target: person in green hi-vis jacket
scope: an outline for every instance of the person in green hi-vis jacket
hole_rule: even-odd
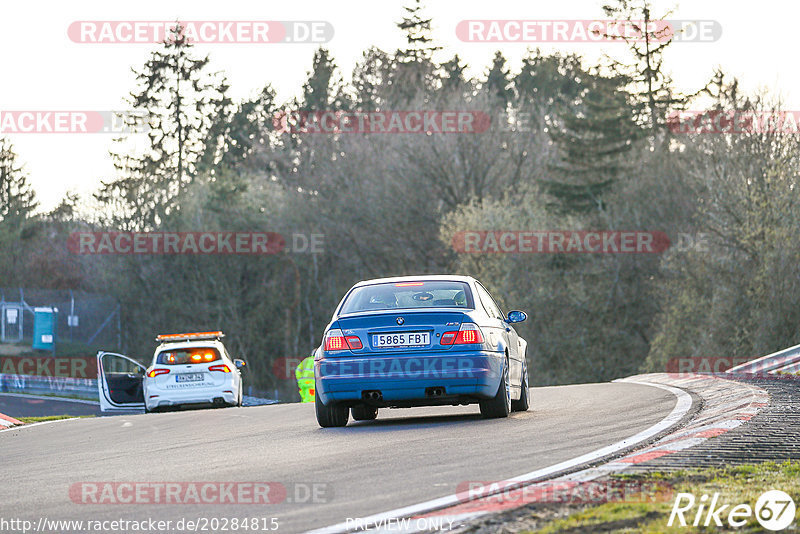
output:
[[[296,369],[296,377],[301,398],[301,402],[314,402],[315,398],[314,364],[314,356],[312,355],[302,360]]]

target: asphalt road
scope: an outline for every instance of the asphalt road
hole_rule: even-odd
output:
[[[497,480],[533,471],[592,451],[634,435],[664,418],[676,404],[674,396],[660,389],[635,384],[613,383],[532,389],[532,409],[503,420],[481,420],[477,406],[383,410],[375,422],[350,423],[346,428],[322,429],[317,426],[312,404],[293,404],[84,419],[0,432],[0,486],[0,517],[30,519],[137,520],[193,520],[197,518],[277,518],[280,532],[300,532],[452,494],[460,482]],[[69,496],[69,488],[77,482],[129,482],[224,481],[278,482],[288,489],[286,501],[265,505],[76,504]],[[305,502],[304,496],[316,484],[316,502]]]
[[[0,398],[0,412],[13,418],[64,415],[80,416],[85,415],[101,415],[99,405],[55,399],[51,399],[6,393],[1,393]]]

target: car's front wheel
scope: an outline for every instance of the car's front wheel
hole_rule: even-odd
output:
[[[511,411],[511,396],[509,376],[509,367],[506,360],[502,376],[496,395],[491,399],[480,402],[480,410],[482,415],[486,418],[507,418]]]
[[[378,408],[373,406],[363,405],[359,405],[351,407],[351,413],[354,420],[358,421],[373,420],[377,418],[378,412]]]
[[[346,426],[349,419],[350,410],[347,406],[343,406],[332,402],[328,405],[323,404],[318,394],[315,394],[315,405],[316,417],[319,425],[324,428],[329,427],[342,427]]]

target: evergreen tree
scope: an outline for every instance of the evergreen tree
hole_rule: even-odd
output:
[[[614,69],[630,78],[628,90],[639,101],[645,103],[643,122],[649,122],[650,127],[654,132],[665,124],[665,118],[669,110],[675,106],[684,106],[689,97],[677,93],[673,88],[672,78],[665,72],[663,64],[663,54],[672,42],[672,29],[665,19],[671,11],[658,18],[653,15],[650,0],[612,0],[615,2],[602,6],[606,16],[617,21],[624,21],[633,31],[629,34],[621,36],[605,34],[604,36],[625,41],[632,55],[632,61],[628,63],[617,61],[611,62]]]
[[[582,68],[580,58],[574,55],[562,56],[558,53],[551,55],[544,55],[537,49],[523,57],[521,70],[513,79],[513,86],[518,95],[521,107],[534,108],[545,110],[552,108],[557,102],[569,102],[577,99],[583,88],[581,81],[586,73]]]
[[[485,83],[485,87],[491,99],[495,100],[499,102],[500,107],[504,109],[513,96],[513,90],[509,76],[509,71],[506,67],[506,60],[500,51],[496,51],[494,58]]]
[[[327,110],[336,95],[336,81],[335,79],[336,65],[328,50],[320,46],[315,53],[313,59],[312,70],[307,73],[308,77],[306,81],[303,85],[303,108],[310,110]]]
[[[148,116],[147,148],[139,154],[124,138],[118,140],[118,150],[111,153],[120,177],[104,185],[97,198],[124,210],[123,222],[131,227],[144,228],[156,227],[168,215],[179,208],[176,199],[196,177],[199,163],[206,150],[206,140],[215,118],[224,113],[230,102],[226,95],[228,87],[223,76],[209,72],[209,57],[197,57],[192,54],[192,46],[180,27],[176,27],[160,49],[153,52],[141,71],[135,71],[138,87],[130,95],[129,103],[133,110],[143,112]],[[129,118],[130,125],[135,127],[136,116]]]
[[[224,108],[219,114],[209,131],[203,156],[198,167],[200,172],[217,181],[222,174],[241,176],[245,173],[264,169],[264,163],[260,157],[269,146],[269,137],[276,111],[275,102],[275,92],[271,86],[267,86],[255,97],[241,102],[232,109]]]
[[[404,7],[405,15],[402,20],[397,24],[398,28],[405,32],[407,43],[407,48],[397,52],[398,60],[402,63],[422,63],[431,61],[433,53],[442,47],[432,45],[431,26],[432,19],[425,16],[423,12],[423,6],[421,0],[414,0],[413,5]]]
[[[38,206],[35,194],[22,167],[18,162],[18,157],[8,139],[0,137],[0,220],[5,224],[11,224],[18,225],[30,217]]]
[[[355,66],[352,77],[352,88],[354,92],[354,106],[363,111],[373,111],[384,105],[386,96],[386,88],[390,80],[393,61],[389,54],[375,47],[371,47],[363,53],[362,58]]]
[[[421,0],[414,0],[412,5],[404,7],[405,14],[403,18],[396,26],[406,34],[406,47],[395,52],[393,69],[389,83],[395,102],[402,105],[411,101],[420,92],[429,94],[433,91],[435,66],[433,60],[433,54],[442,47],[432,45],[431,25],[432,19],[425,16]]]
[[[551,167],[554,178],[543,181],[544,188],[555,200],[551,207],[562,213],[586,213],[606,209],[604,197],[617,179],[627,173],[626,155],[631,152],[634,142],[644,134],[636,122],[636,105],[624,89],[629,82],[628,78],[619,75],[607,77],[594,73],[584,82],[586,86],[577,106],[561,102],[560,109],[550,126],[549,133],[558,150],[559,158]]]
[[[453,58],[441,65],[442,75],[442,88],[445,93],[463,90],[467,85],[467,80],[464,73],[466,66],[461,64],[461,59],[456,53]]]

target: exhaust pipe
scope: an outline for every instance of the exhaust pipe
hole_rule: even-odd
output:
[[[382,401],[382,392],[375,390],[370,391],[362,391],[362,398],[366,400],[377,401]]]
[[[445,395],[445,388],[443,387],[430,387],[432,388],[427,388],[425,392],[427,397],[441,397]]]

